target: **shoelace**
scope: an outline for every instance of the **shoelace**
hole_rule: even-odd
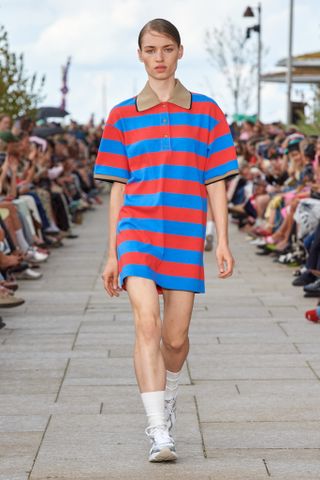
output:
[[[166,400],[165,401],[165,405],[167,409],[170,414],[175,411],[176,401],[173,397],[172,399]]]
[[[145,431],[148,436],[154,439],[157,444],[163,444],[172,443],[172,440],[165,425],[159,425],[161,426],[151,427],[147,427]]]

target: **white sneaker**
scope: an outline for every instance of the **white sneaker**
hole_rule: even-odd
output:
[[[27,250],[25,258],[27,262],[28,261],[34,263],[41,263],[47,260],[48,256],[48,254],[41,252],[39,252],[36,248],[32,247],[31,247]]]
[[[165,399],[165,404],[164,408],[165,416],[165,420],[168,427],[169,432],[170,434],[176,422],[176,398],[172,398],[168,400]]]
[[[262,245],[261,246],[266,244],[267,243],[265,239],[261,238],[257,238],[255,239],[250,241],[251,246],[252,245],[258,246]]]
[[[27,269],[21,272],[19,272],[15,273],[15,277],[18,279],[23,280],[37,280],[39,279],[44,275],[40,272],[35,272],[37,271],[30,269],[32,268],[27,268]]]
[[[147,427],[145,431],[150,440],[151,444],[151,448],[149,454],[149,461],[152,462],[173,461],[177,459],[177,456],[175,448],[175,443],[173,439],[170,435],[168,429],[166,425],[161,425],[153,427]]]

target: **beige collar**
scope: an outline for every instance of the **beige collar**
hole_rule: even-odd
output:
[[[161,102],[156,94],[149,85],[148,81],[145,86],[141,92],[137,95],[136,100],[136,107],[139,112],[144,111],[153,107],[160,104]],[[168,101],[177,105],[183,108],[190,110],[191,109],[192,97],[190,92],[183,86],[181,82],[177,79],[172,95]]]

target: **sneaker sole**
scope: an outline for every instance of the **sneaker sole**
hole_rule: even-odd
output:
[[[18,279],[16,280],[30,280],[32,281],[37,280],[41,278],[42,278],[43,275],[41,275],[36,277],[22,276],[16,275],[14,276]]]
[[[25,303],[25,300],[22,300],[21,298],[21,300],[14,303],[10,303],[6,304],[4,303],[0,304],[0,308],[12,308],[20,306]]]
[[[149,457],[149,461],[152,462],[156,462],[173,461],[177,460],[177,454],[169,449],[170,448],[166,447],[160,450],[160,451],[153,454]]]

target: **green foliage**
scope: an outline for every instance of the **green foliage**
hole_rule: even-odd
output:
[[[320,109],[314,116],[313,121],[310,122],[310,121],[307,117],[303,116],[297,125],[299,129],[303,134],[308,136],[313,135],[319,135],[320,133]]]
[[[10,115],[14,118],[19,116],[26,115],[33,117],[38,106],[43,100],[42,90],[45,82],[44,75],[38,83],[36,74],[29,76],[25,71],[23,54],[18,55],[10,52],[9,46],[8,35],[4,27],[0,25],[0,113],[5,113]]]
[[[297,126],[302,133],[308,136],[313,135],[320,136],[320,86],[313,87],[314,92],[313,103],[310,117],[305,116],[307,115],[302,115],[300,119],[297,124]]]

